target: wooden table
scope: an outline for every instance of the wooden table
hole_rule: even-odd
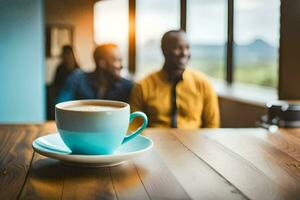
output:
[[[300,199],[300,129],[282,129],[275,133],[270,133],[262,129],[218,129],[208,130],[148,129],[143,133],[152,139],[155,145],[153,150],[135,159],[118,166],[102,168],[78,168],[63,165],[58,161],[41,156],[33,151],[31,144],[33,140],[39,136],[56,131],[55,123],[51,122],[43,125],[0,125],[0,199],[109,199],[227,199],[294,199]]]

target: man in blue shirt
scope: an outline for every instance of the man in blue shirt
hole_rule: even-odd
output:
[[[113,44],[105,44],[97,47],[94,52],[94,59],[96,66],[95,71],[90,73],[86,73],[79,69],[76,69],[69,77],[65,85],[58,96],[57,102],[61,102],[65,101],[81,99],[100,99],[115,100],[127,102],[129,101],[129,98],[133,84],[133,82],[121,77],[120,74],[122,67],[122,61],[120,53],[117,45]]]

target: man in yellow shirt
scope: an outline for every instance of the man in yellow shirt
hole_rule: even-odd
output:
[[[148,117],[150,127],[198,128],[203,127],[214,128],[219,127],[219,111],[217,97],[212,87],[207,78],[204,74],[186,68],[187,65],[190,58],[190,53],[189,44],[185,32],[180,30],[173,30],[164,34],[161,41],[161,46],[165,61],[162,69],[149,75],[134,86],[131,97],[131,107],[132,111],[139,110],[145,112]]]

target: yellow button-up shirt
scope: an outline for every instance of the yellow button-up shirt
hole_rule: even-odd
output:
[[[210,83],[204,74],[186,68],[182,76],[182,80],[177,83],[176,90],[177,123],[177,128],[194,128],[205,127],[214,128],[219,127],[219,110],[217,97]],[[167,76],[163,70],[151,74],[136,84],[132,92],[131,99],[131,111],[143,111],[148,117],[149,121],[148,126],[153,127],[171,127],[171,93],[172,83],[167,78]]]

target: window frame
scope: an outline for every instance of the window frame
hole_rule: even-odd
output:
[[[227,31],[226,52],[224,71],[225,69],[225,81],[229,86],[233,84],[235,80],[234,79],[234,67],[235,69],[234,60],[234,0],[227,0]],[[136,0],[129,0],[129,26],[128,43],[129,41],[128,50],[128,56],[129,72],[131,75],[135,75],[136,71],[136,14]],[[187,31],[187,0],[180,0],[180,29]]]

